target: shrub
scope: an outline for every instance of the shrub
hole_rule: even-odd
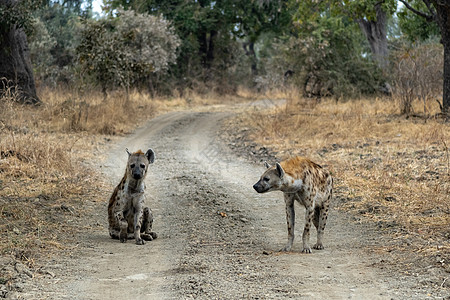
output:
[[[376,92],[383,80],[380,71],[374,63],[365,55],[364,40],[360,32],[353,23],[349,24],[339,17],[329,17],[305,24],[299,30],[298,36],[289,38],[288,42],[279,44],[278,52],[282,54],[284,63],[280,63],[280,54],[277,58],[279,63],[274,64],[277,72],[275,76],[270,76],[271,71],[267,70],[266,78],[272,78],[278,83],[282,82],[283,74],[289,69],[294,71],[294,80],[298,86],[302,88],[306,96],[334,96],[338,98],[358,96],[362,94],[371,94]],[[278,69],[280,65],[290,66],[282,72]],[[269,63],[267,66],[273,65]]]
[[[140,14],[133,11],[118,10],[117,16],[95,21],[86,22],[84,29],[81,35],[81,42],[77,49],[82,74],[86,73],[94,77],[101,86],[106,97],[106,88],[117,86],[125,88],[127,95],[130,88],[149,79],[152,74],[159,74],[167,71],[169,64],[176,61],[176,50],[179,44],[179,39],[170,26],[169,22],[161,17],[157,17],[146,14]]]
[[[400,113],[408,115],[413,113],[412,104],[415,99],[422,101],[425,115],[429,111],[427,107],[431,99],[437,99],[442,92],[443,80],[443,49],[441,45],[436,43],[425,43],[410,47],[405,47],[394,53],[394,68],[393,91],[396,98],[399,102],[400,108]]]

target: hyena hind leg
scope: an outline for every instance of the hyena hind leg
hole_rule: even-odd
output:
[[[152,241],[152,240],[157,238],[157,234],[156,233],[151,231],[152,230],[153,220],[153,215],[151,211],[148,207],[145,207],[143,211],[143,220],[141,230],[141,238],[147,241]]]
[[[328,205],[323,205],[325,206],[320,208],[316,206],[314,214],[313,222],[317,230],[317,242],[313,247],[314,249],[319,250],[323,250],[324,248],[322,238],[323,240],[324,231],[327,219],[328,207]]]
[[[317,230],[319,228],[319,224],[320,212],[320,207],[315,207],[314,212],[313,223]]]

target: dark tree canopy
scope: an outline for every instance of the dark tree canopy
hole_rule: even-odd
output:
[[[181,40],[181,44],[176,65],[170,69],[174,77],[186,80],[192,79],[206,81],[222,81],[229,76],[220,77],[218,71],[224,71],[237,65],[242,66],[238,60],[240,50],[247,55],[252,73],[256,74],[258,67],[254,45],[258,38],[263,32],[272,31],[282,31],[291,20],[290,16],[286,13],[287,1],[241,1],[233,0],[219,1],[203,0],[199,1],[169,0],[107,0],[107,11],[111,11],[121,6],[125,9],[132,9],[138,12],[143,12],[155,15],[162,15],[171,22]]]

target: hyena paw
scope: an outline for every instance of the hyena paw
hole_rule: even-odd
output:
[[[309,247],[304,247],[302,251],[302,253],[307,253],[308,254],[312,253],[311,248]]]
[[[313,249],[319,250],[323,250],[324,248],[323,244],[321,243],[316,243],[313,247]]]
[[[139,245],[144,245],[145,243],[143,239],[136,239],[136,244]]]
[[[119,235],[119,239],[121,243],[126,243],[127,241],[127,234],[125,233],[126,234],[121,234]]]
[[[141,238],[147,241],[151,241],[156,237],[152,237],[154,236],[150,233],[142,233],[141,236]]]
[[[287,245],[286,246],[279,250],[279,252],[289,252],[291,250],[291,246]]]

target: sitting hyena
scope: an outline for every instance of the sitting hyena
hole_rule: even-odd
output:
[[[322,239],[332,194],[332,190],[333,180],[329,172],[317,164],[304,157],[295,157],[277,164],[272,167],[266,163],[267,170],[263,174],[260,179],[253,187],[258,193],[262,193],[279,190],[283,192],[286,206],[286,212],[288,231],[288,241],[285,247],[280,251],[290,251],[294,238],[294,229],[295,219],[294,202],[296,200],[306,208],[306,216],[305,225],[302,238],[303,240],[303,253],[312,253],[309,244],[311,221],[317,229],[317,243],[312,247],[319,250],[323,249]]]
[[[149,164],[154,162],[154,152],[150,148],[145,154],[140,150],[132,154],[126,149],[129,156],[126,169],[125,174],[118,186],[115,189],[109,201],[108,210],[109,232],[111,237],[115,239],[120,239],[120,242],[125,242],[129,239],[135,238],[136,244],[143,245],[145,240],[151,241],[157,237],[156,233],[151,232],[153,220],[153,216],[151,211],[148,207],[144,206],[144,194],[145,186],[144,182]]]

